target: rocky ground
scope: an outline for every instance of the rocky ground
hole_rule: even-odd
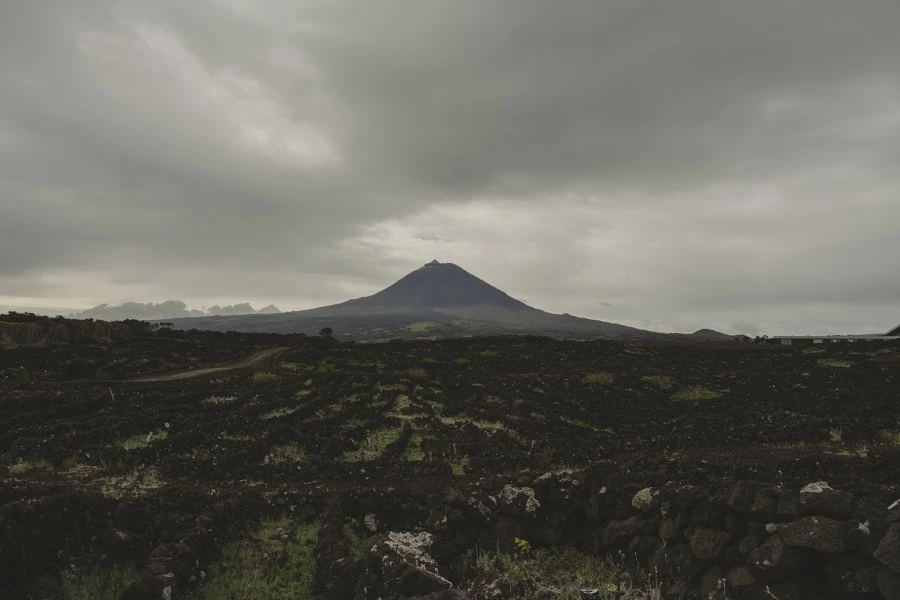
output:
[[[448,598],[695,598],[897,598],[900,590],[900,418],[898,384],[900,345],[880,343],[783,348],[764,344],[675,342],[568,342],[537,338],[479,338],[441,341],[350,344],[317,337],[163,331],[120,341],[81,340],[52,346],[0,348],[0,587],[14,598],[394,598],[427,595]],[[128,381],[160,373],[232,363],[275,346],[291,348],[254,367],[171,381]]]

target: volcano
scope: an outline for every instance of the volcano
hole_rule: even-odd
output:
[[[662,334],[608,322],[546,312],[529,306],[454,264],[433,260],[372,295],[318,308],[271,315],[253,315],[175,319],[175,326],[181,329],[203,329],[283,333],[316,333],[327,326],[339,337],[366,341],[385,340],[399,338],[436,338],[478,335],[531,334],[574,339],[666,337]]]

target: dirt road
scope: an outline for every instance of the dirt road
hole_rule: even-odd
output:
[[[127,380],[140,383],[153,382],[162,382],[183,380],[227,371],[254,368],[262,365],[289,350],[289,347],[276,347],[260,351],[241,361],[221,366],[197,369],[162,375],[156,375]]]

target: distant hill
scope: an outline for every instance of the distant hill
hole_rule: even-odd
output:
[[[277,314],[281,312],[278,308],[272,305],[256,310],[248,303],[224,306],[215,305],[206,310],[188,309],[183,301],[170,300],[158,303],[151,303],[128,302],[114,306],[106,304],[100,304],[90,309],[70,314],[74,318],[84,319],[89,318],[109,321],[129,319],[150,320],[159,320],[189,317],[250,315],[255,314]]]
[[[371,340],[387,340],[397,338],[435,338],[479,335],[530,334],[574,339],[619,338],[663,338],[667,335],[613,323],[545,312],[527,305],[452,263],[441,263],[435,260],[408,274],[390,286],[373,295],[319,308],[268,315],[229,316],[176,319],[175,327],[253,332],[293,332],[316,333],[326,327],[332,328],[335,334],[345,339]]]

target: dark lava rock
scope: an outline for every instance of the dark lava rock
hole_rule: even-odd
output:
[[[779,535],[775,535],[766,540],[760,547],[752,551],[748,557],[747,566],[755,578],[762,583],[768,583],[782,581],[791,577],[802,575],[804,570],[804,561],[805,555],[802,550],[786,545]]]
[[[895,573],[900,573],[900,523],[894,523],[888,530],[879,543],[874,555],[875,558],[889,568]]]
[[[785,525],[779,529],[779,535],[785,545],[795,547],[806,547],[820,552],[832,554],[851,551],[852,547],[850,539],[850,525],[844,522],[834,520],[826,517],[815,516],[805,518]]]
[[[697,557],[704,560],[715,559],[721,555],[727,547],[730,540],[730,534],[724,531],[707,527],[700,526],[695,528],[690,537],[690,545],[692,550]]]
[[[853,495],[845,491],[831,489],[826,482],[817,482],[808,485],[801,489],[799,496],[799,506],[803,515],[821,515],[837,519],[846,520],[853,516],[854,511],[855,499]]]

